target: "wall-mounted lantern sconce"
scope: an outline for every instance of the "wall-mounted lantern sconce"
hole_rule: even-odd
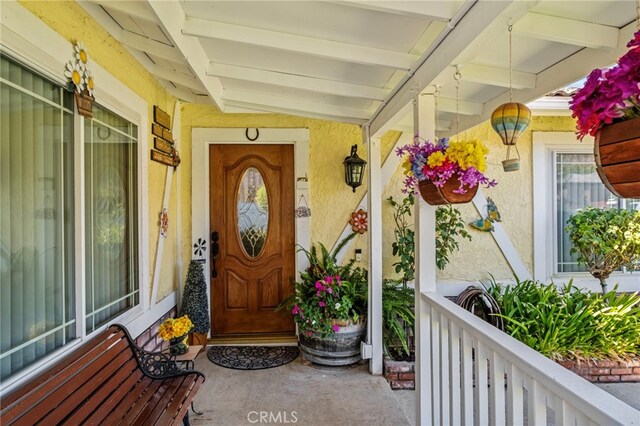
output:
[[[347,185],[353,188],[353,192],[355,193],[357,187],[361,185],[363,180],[364,172],[366,161],[360,158],[357,154],[357,145],[353,145],[351,148],[351,155],[345,158],[344,162],[345,170],[345,181]]]

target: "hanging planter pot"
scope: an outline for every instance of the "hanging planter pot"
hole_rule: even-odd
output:
[[[462,194],[455,192],[460,186],[460,180],[456,175],[447,180],[442,187],[438,187],[430,181],[424,180],[419,182],[419,190],[422,197],[428,204],[435,206],[449,204],[461,204],[470,202],[476,194],[478,189],[478,184],[472,188],[467,188],[467,192]]]
[[[616,196],[624,198],[640,198],[640,118],[632,119],[604,126],[596,133],[595,139],[594,152],[597,171],[604,185]]]

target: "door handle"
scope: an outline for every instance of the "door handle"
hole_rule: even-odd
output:
[[[216,260],[219,254],[219,234],[217,231],[213,231],[211,235],[212,242],[211,247],[212,269],[212,278],[217,278]]]

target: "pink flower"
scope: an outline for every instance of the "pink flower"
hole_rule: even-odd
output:
[[[333,330],[334,332],[338,332],[340,329],[340,327],[336,324],[333,325]]]
[[[316,294],[319,298],[321,295],[321,291],[317,291]]]
[[[325,289],[324,288],[322,281],[318,280],[315,285],[315,288],[321,290]]]
[[[313,331],[307,331],[307,336],[310,337],[311,337],[313,333],[311,332]]]
[[[328,293],[332,294],[333,292],[332,288],[328,288],[327,291]]]
[[[325,279],[326,283],[328,283],[328,284],[332,282],[332,280],[331,276],[327,276]]]
[[[319,304],[320,307],[325,307],[325,303],[324,301],[320,301]]]
[[[296,304],[291,311],[293,315],[298,315],[296,314],[302,313],[302,311],[298,305]]]

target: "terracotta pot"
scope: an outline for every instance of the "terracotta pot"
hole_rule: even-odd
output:
[[[190,334],[190,345],[193,346],[200,346],[204,349],[206,348],[207,340],[207,334],[205,333],[197,333],[195,332]]]
[[[613,193],[619,197],[626,198],[640,198],[640,117],[602,127],[597,133],[595,139],[594,152],[597,171],[604,185]]]
[[[460,180],[455,176],[445,182],[444,186],[440,188],[436,186],[430,181],[419,181],[419,190],[422,197],[428,204],[433,205],[458,204],[470,202],[476,194],[478,189],[478,186],[468,189],[466,193],[460,194],[453,191],[456,190],[460,187]]]

